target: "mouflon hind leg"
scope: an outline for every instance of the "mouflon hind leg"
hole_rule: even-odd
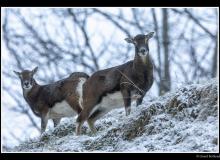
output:
[[[76,122],[76,132],[75,130],[76,134],[76,135],[80,135],[81,133],[82,122]]]
[[[93,134],[96,134],[97,130],[94,125],[94,121],[90,119],[88,119],[87,122],[89,127]]]
[[[90,128],[93,133],[95,134],[97,132],[97,128],[96,130],[94,123],[95,125],[96,120],[100,119],[102,117],[107,113],[108,113],[108,110],[107,110],[103,108],[99,108],[91,115],[90,116],[88,120],[87,119]]]

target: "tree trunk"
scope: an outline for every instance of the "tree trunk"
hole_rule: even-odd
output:
[[[160,95],[165,93],[166,92],[170,90],[171,83],[170,81],[169,64],[169,33],[168,35],[169,31],[168,14],[168,9],[164,9],[166,8],[162,9],[162,18],[163,16],[162,22],[163,26],[162,33],[163,44],[164,56],[163,76],[163,80],[160,82],[162,83],[160,89]]]
[[[218,45],[218,38],[216,38],[215,43],[215,45],[213,57],[212,70],[212,77],[216,77],[217,75],[217,59]]]
[[[216,77],[217,75],[217,63],[218,59],[217,61],[218,56],[217,58],[218,48],[218,30],[217,28],[216,33],[215,45],[214,52],[212,60],[213,59],[212,65],[212,69],[211,74],[212,72],[212,77]],[[216,22],[218,22],[218,15],[217,8],[215,11],[216,18]],[[218,27],[218,23],[216,24]]]
[[[161,83],[162,79],[161,72],[162,65],[161,64],[161,49],[160,51],[161,45],[159,37],[159,30],[158,23],[155,11],[155,9],[151,9],[152,13],[153,20],[154,24],[154,29],[156,33],[155,37],[157,44],[157,52],[158,64],[158,68],[159,84],[159,93],[160,95]]]

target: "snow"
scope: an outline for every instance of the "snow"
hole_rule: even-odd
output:
[[[5,152],[130,152],[212,152],[219,152],[218,147],[219,141],[218,137],[219,133],[218,122],[218,103],[217,80],[213,79],[209,81],[197,84],[184,85],[176,90],[159,97],[145,97],[143,104],[137,107],[133,103],[131,114],[126,117],[124,108],[115,109],[111,111],[102,118],[97,121],[95,125],[98,131],[95,135],[91,133],[86,123],[84,125],[82,129],[82,135],[78,136],[75,135],[75,118],[66,118],[55,128],[49,128],[49,130],[40,137],[28,140],[16,147]]]

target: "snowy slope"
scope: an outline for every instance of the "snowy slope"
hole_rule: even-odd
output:
[[[71,118],[65,119],[57,128],[48,130],[42,137],[26,141],[8,152],[18,152],[218,152],[218,138],[219,132],[218,123],[218,93],[217,80],[213,79],[208,82],[201,84],[195,84],[187,85],[158,98],[147,99],[147,95],[142,105],[137,107],[133,104],[131,114],[126,118],[124,108],[113,110],[95,123],[98,130],[97,135],[92,135],[85,122],[83,129],[83,135],[79,136],[75,136],[75,119]]]

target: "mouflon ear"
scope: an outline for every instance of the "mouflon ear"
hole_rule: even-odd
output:
[[[132,38],[125,38],[125,41],[129,43],[133,43],[134,45],[134,39]]]
[[[33,75],[37,72],[38,68],[39,67],[35,67],[32,71],[32,75]]]
[[[16,75],[20,77],[21,75],[21,73],[16,71],[13,71]]]
[[[20,78],[21,78],[21,73],[16,71],[12,71]]]
[[[145,35],[147,40],[148,40],[153,37],[154,33],[155,32],[151,32],[149,33],[146,35]]]

